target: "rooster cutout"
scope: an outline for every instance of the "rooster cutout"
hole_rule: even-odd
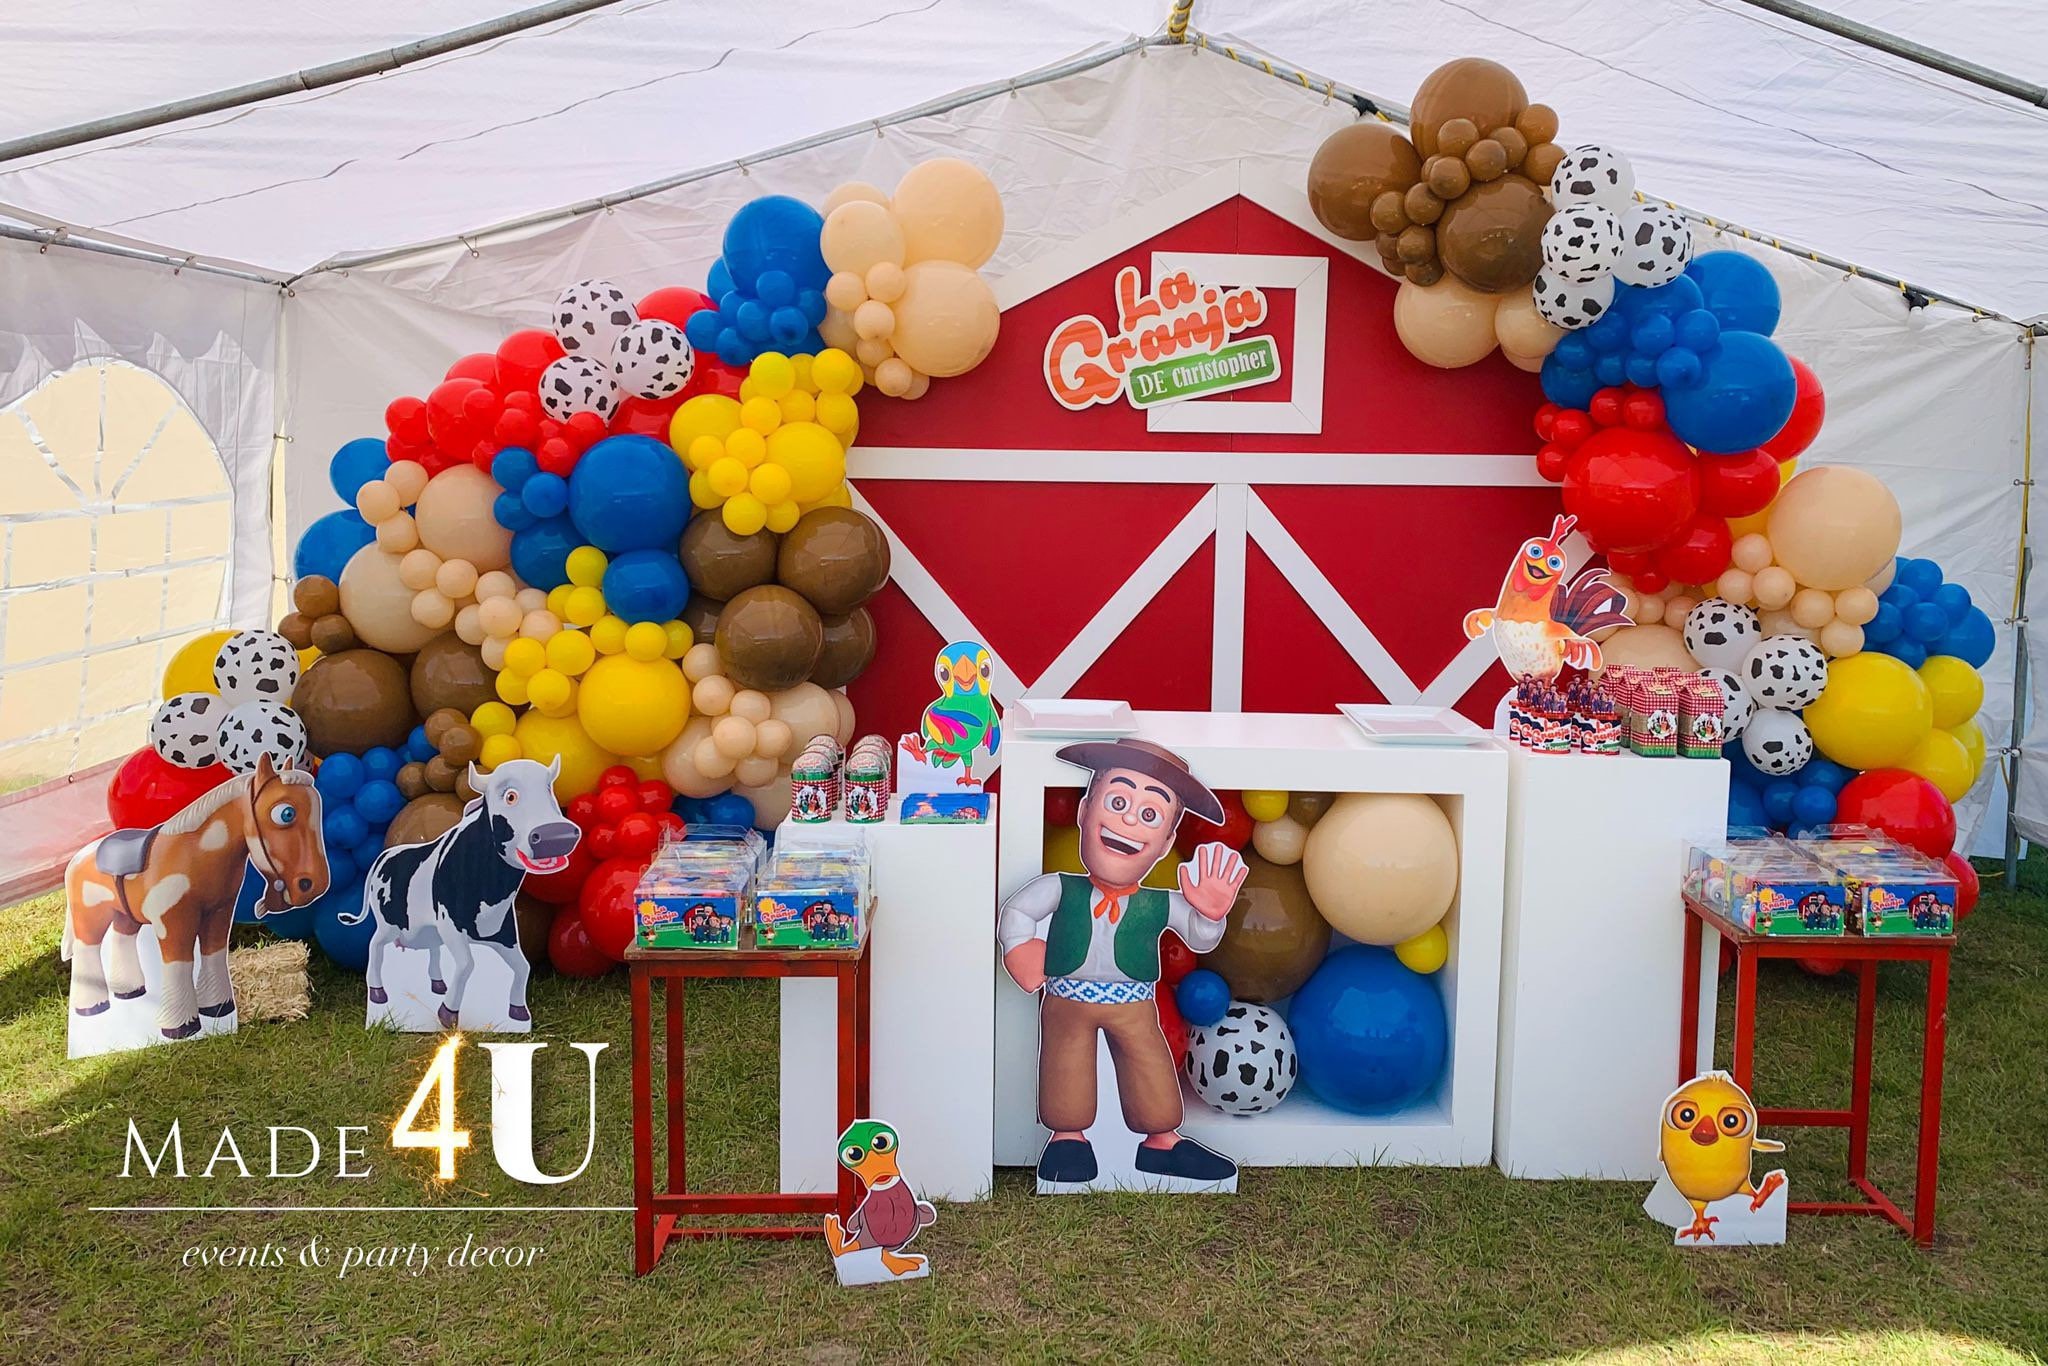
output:
[[[1553,681],[1567,664],[1587,671],[1601,668],[1602,657],[1599,645],[1589,637],[1593,631],[1634,624],[1622,609],[1626,599],[1607,579],[1605,569],[1588,570],[1566,584],[1566,557],[1562,542],[1576,524],[1576,517],[1558,515],[1548,536],[1527,540],[1505,578],[1497,605],[1473,610],[1464,617],[1464,634],[1473,641],[1490,630],[1498,653],[1511,677]]]

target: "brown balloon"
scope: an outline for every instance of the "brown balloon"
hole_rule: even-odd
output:
[[[1399,235],[1398,254],[1401,260],[1410,264],[1418,264],[1433,258],[1436,252],[1435,231],[1431,226],[1413,225]]]
[[[303,650],[311,647],[311,621],[301,613],[295,611],[287,614],[277,622],[276,631],[296,650]]]
[[[554,916],[558,908],[521,889],[515,896],[514,911],[518,942],[523,954],[532,966],[547,966],[549,937]]]
[[[358,643],[353,627],[344,616],[337,612],[332,612],[312,620],[309,630],[311,645],[325,655],[332,655],[355,649]]]
[[[442,754],[437,754],[425,762],[425,779],[428,786],[434,792],[451,793],[455,790],[458,776],[462,770]]]
[[[824,644],[809,681],[829,689],[841,687],[853,681],[870,663],[876,651],[876,632],[871,616],[863,606],[844,617],[823,618]]]
[[[1523,175],[1511,174],[1476,184],[1447,208],[1438,226],[1438,256],[1446,270],[1477,290],[1500,293],[1529,284],[1543,264],[1541,231],[1552,211],[1541,189]]]
[[[1455,119],[1469,120],[1474,127],[1485,132],[1514,122],[1528,107],[1527,93],[1518,78],[1504,66],[1484,58],[1460,58],[1440,66],[1423,81],[1411,106],[1411,131],[1417,149],[1424,157],[1438,153],[1437,135],[1445,123]]]
[[[338,586],[333,579],[316,575],[299,579],[293,589],[293,606],[308,620],[340,612],[340,596]]]
[[[451,727],[466,724],[468,716],[457,708],[447,707],[427,713],[423,722],[423,728],[429,744],[437,749],[441,747],[443,737]]]
[[[873,520],[851,508],[825,507],[806,513],[782,539],[777,560],[777,578],[780,584],[801,594],[821,615],[846,615],[879,590],[889,574],[890,554],[886,538]]]
[[[1397,233],[1407,226],[1411,217],[1407,209],[1404,191],[1387,190],[1376,198],[1371,209],[1370,220],[1373,227],[1381,233]]]
[[[384,848],[431,842],[454,827],[463,814],[463,801],[451,793],[430,792],[411,801],[394,817],[385,834]]]
[[[453,709],[467,716],[479,706],[495,698],[494,675],[483,663],[480,647],[467,644],[452,632],[443,632],[420,647],[411,666],[409,684],[414,706],[423,717],[443,709]]]
[[[1506,161],[1506,168],[1510,170],[1519,168],[1526,156],[1530,145],[1528,140],[1514,127],[1506,127],[1492,131],[1490,139],[1501,147]]]
[[[1472,178],[1470,170],[1464,161],[1455,157],[1444,156],[1435,162],[1427,182],[1427,191],[1440,200],[1447,201],[1454,200],[1463,194],[1470,186]],[[1440,217],[1442,210],[1440,206],[1437,212]]]
[[[1532,144],[1520,168],[1523,174],[1539,185],[1547,186],[1565,155],[1563,148],[1553,141]]]
[[[726,676],[740,687],[771,693],[785,690],[807,680],[816,667],[823,648],[824,630],[819,614],[805,596],[784,585],[764,585],[746,590],[728,602],[719,619],[714,641]]]
[[[408,762],[398,770],[394,780],[402,795],[409,801],[424,795],[430,791],[425,780],[425,766],[423,762]]]
[[[679,618],[692,632],[694,643],[704,643],[712,640],[721,614],[725,606],[725,602],[697,594],[690,597]]]
[[[1403,216],[1405,221],[1423,225],[1433,225],[1441,215],[1444,205],[1443,199],[1427,183],[1418,183],[1407,191],[1402,203]]]
[[[1487,137],[1474,143],[1466,155],[1466,164],[1473,178],[1482,182],[1497,179],[1509,169],[1507,151],[1500,142]]]
[[[1468,118],[1455,118],[1447,121],[1439,128],[1436,141],[1440,154],[1454,158],[1462,158],[1481,137],[1481,129]]]
[[[1545,104],[1535,103],[1527,106],[1514,122],[1515,129],[1531,146],[1554,141],[1559,130],[1559,120],[1555,110]]]
[[[450,728],[446,731],[439,745],[439,754],[452,764],[462,766],[481,757],[482,737],[475,729],[465,723]]]
[[[1312,828],[1333,803],[1334,795],[1327,793],[1298,792],[1291,795],[1287,813],[1297,822],[1306,828]]]
[[[1253,853],[1246,852],[1247,877],[1228,916],[1223,937],[1216,948],[1201,958],[1202,966],[1219,973],[1229,985],[1232,999],[1267,1003],[1289,996],[1304,984],[1326,956],[1331,935],[1330,924],[1315,910],[1301,865],[1276,865]]]
[[[1369,240],[1375,235],[1370,213],[1376,200],[1387,191],[1403,192],[1420,177],[1420,161],[1413,144],[1390,125],[1368,119],[1337,130],[1320,145],[1310,165],[1306,190],[1310,205],[1318,220],[1334,234],[1352,240]]]
[[[1427,261],[1406,266],[1404,273],[1406,280],[1424,287],[1434,284],[1444,277],[1444,270],[1440,260],[1432,259]]]
[[[351,649],[324,655],[308,668],[295,689],[291,705],[305,726],[309,748],[317,755],[361,751],[375,746],[402,747],[417,721],[405,667],[389,655],[371,649]]]
[[[775,580],[778,536],[765,530],[741,537],[728,529],[718,511],[697,514],[686,526],[680,541],[679,560],[695,592],[721,602],[749,588]]]

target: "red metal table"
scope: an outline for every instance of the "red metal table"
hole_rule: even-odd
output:
[[[1859,979],[1851,1100],[1847,1109],[1757,1107],[1759,1127],[1838,1127],[1849,1131],[1848,1179],[1866,1200],[1790,1203],[1789,1212],[1820,1215],[1869,1215],[1882,1216],[1924,1248],[1933,1242],[1950,959],[1954,936],[1762,936],[1744,929],[1689,895],[1684,904],[1690,918],[1685,939],[1678,1070],[1679,1084],[1695,1075],[1699,1035],[1699,1004],[1703,927],[1712,929],[1733,948],[1736,979],[1732,1076],[1752,1096],[1757,966],[1762,959],[1814,959],[1853,966]],[[1867,1171],[1877,965],[1882,962],[1924,962],[1928,969],[1915,1189],[1910,1217],[1872,1182]]]
[[[687,1187],[685,1100],[685,990],[689,979],[827,977],[837,982],[837,1114],[840,1129],[868,1112],[870,1084],[870,974],[866,939],[852,949],[801,949],[676,950],[629,947],[627,956],[631,985],[636,1276],[651,1271],[672,1238],[730,1236],[777,1238],[823,1236],[820,1224],[681,1226],[683,1218],[750,1215],[851,1215],[859,1200],[859,1180],[850,1172],[839,1168],[837,1192],[691,1193]],[[652,995],[656,979],[664,984],[666,1152],[665,1183],[659,1191],[654,1186]]]

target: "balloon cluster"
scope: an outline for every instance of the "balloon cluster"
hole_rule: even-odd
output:
[[[288,704],[299,681],[301,667],[297,650],[283,635],[268,631],[237,632],[220,644],[211,664],[211,689],[184,691],[167,697],[153,715],[148,730],[150,748],[167,763],[184,769],[209,770],[218,765],[235,774],[253,773],[266,756],[277,769],[296,763],[307,753],[307,727]]]
[[[1587,144],[1565,154],[1549,180],[1553,213],[1542,232],[1543,267],[1532,286],[1535,303],[1545,319],[1569,331],[1596,325],[1611,304],[1617,285],[1659,287],[1678,277],[1692,257],[1692,231],[1683,216],[1665,205],[1636,201],[1634,170],[1618,151]]]
[[[724,232],[721,257],[709,269],[707,306],[693,313],[684,325],[685,338],[698,350],[713,353],[728,367],[743,368],[764,350],[814,353],[824,347],[816,331],[828,314],[824,290],[830,273],[819,247],[824,220],[816,210],[792,197],[775,195],[751,201],[737,211]]]
[[[804,513],[818,506],[845,505],[846,450],[859,430],[855,397],[863,383],[860,368],[847,352],[828,348],[813,356],[766,352],[756,357],[736,399],[720,395],[694,397],[677,411],[667,436],[689,473],[688,492],[696,509],[718,510],[726,527],[739,536],[761,531],[788,532]]]
[[[1918,669],[1931,657],[1954,656],[1974,669],[1983,667],[1995,649],[1995,628],[1988,614],[1972,604],[1967,588],[1945,580],[1941,566],[1932,560],[1902,557],[1897,560],[1890,584],[1878,595],[1876,609],[1864,625],[1864,638],[1869,649],[1897,658]]]
[[[1903,519],[1896,499],[1880,479],[1851,467],[1824,466],[1801,471],[1788,480],[1769,507],[1764,530],[1746,533],[1730,544],[1730,566],[1715,581],[1717,596],[1731,603],[1756,605],[1766,634],[1797,635],[1815,641],[1832,658],[1854,655],[1865,647],[1865,627],[1879,616],[1879,594],[1890,588]]]
[[[795,752],[795,731],[788,721],[774,717],[774,699],[759,690],[738,687],[723,672],[716,645],[706,643],[693,646],[681,659],[682,672],[691,685],[693,716],[675,742],[662,754],[662,771],[669,785],[686,797],[709,798],[731,786],[760,787],[773,782],[784,761]]]
[[[557,298],[552,319],[554,336],[561,353],[540,373],[536,390],[546,415],[565,425],[586,412],[608,424],[625,398],[656,402],[678,395],[688,386],[696,370],[693,348],[677,323],[658,318],[643,318],[618,287],[607,281],[585,281],[570,285]]]
[[[980,364],[994,348],[1001,314],[993,291],[978,273],[999,246],[1005,222],[1000,194],[984,172],[964,161],[944,156],[922,162],[905,174],[892,197],[863,182],[843,184],[828,197],[820,241],[823,256],[832,273],[823,291],[829,310],[819,330],[825,343],[856,355],[866,377],[885,395],[915,400],[927,391],[931,378],[958,376]]]

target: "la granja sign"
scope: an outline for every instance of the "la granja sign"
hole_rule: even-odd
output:
[[[1124,397],[1139,410],[1275,382],[1282,376],[1279,350],[1272,336],[1239,337],[1268,318],[1267,303],[1259,288],[1196,284],[1184,270],[1164,276],[1152,292],[1143,292],[1138,268],[1127,265],[1117,272],[1115,330],[1093,315],[1078,315],[1060,324],[1048,338],[1043,369],[1051,393],[1061,405],[1075,412]]]

